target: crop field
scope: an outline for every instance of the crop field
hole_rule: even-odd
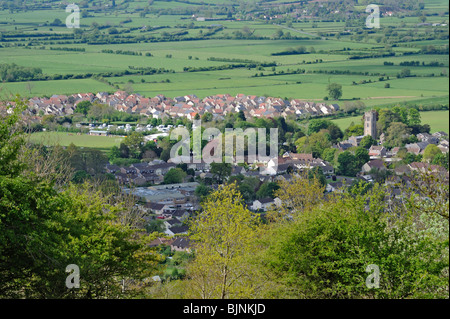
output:
[[[93,148],[101,150],[105,150],[109,149],[114,146],[119,146],[119,145],[123,138],[119,136],[112,135],[106,136],[92,136],[87,134],[83,134],[60,132],[38,132],[30,135],[30,141],[33,142],[40,143],[44,145],[54,145],[58,144],[62,146],[68,146],[72,143],[79,147]]]
[[[449,111],[428,111],[426,112],[420,112],[422,124],[429,124],[431,128],[430,133],[433,133],[439,131],[443,131],[450,134],[449,125]],[[362,116],[353,116],[355,117],[350,117],[332,120],[335,123],[343,130],[349,127],[352,122],[356,124],[362,123]]]
[[[277,19],[273,12],[291,4],[296,11],[296,1],[220,1],[210,0],[201,2],[177,1],[117,1],[116,9],[111,9],[107,1],[98,1],[85,7],[82,1],[73,1],[83,6],[79,29],[68,29],[64,24],[67,15],[63,6],[53,0],[44,8],[36,8],[45,1],[34,1],[36,9],[20,10],[0,9],[0,64],[16,64],[23,67],[38,67],[48,79],[0,83],[0,98],[18,94],[25,97],[102,91],[113,92],[120,89],[127,89],[148,97],[162,94],[172,97],[179,95],[194,94],[200,97],[218,93],[266,95],[278,97],[322,101],[327,94],[326,86],[333,82],[343,85],[343,100],[360,99],[369,107],[438,98],[448,104],[449,54],[422,54],[423,49],[431,46],[435,48],[448,47],[448,28],[439,24],[448,22],[448,4],[442,0],[425,0],[427,25],[419,25],[419,18],[406,15],[382,16],[380,29],[368,30],[357,27],[365,20],[364,6],[354,6],[360,18],[350,22],[342,18],[326,19],[300,17],[288,20]],[[164,69],[167,73],[141,74],[136,70],[145,68]],[[300,47],[304,49],[302,54],[274,55]],[[406,68],[409,73],[408,77],[398,77]],[[275,63],[277,66],[262,66],[257,63]],[[412,61],[419,65],[400,65]],[[129,54],[117,54],[118,49]],[[196,17],[206,17],[205,21]]]

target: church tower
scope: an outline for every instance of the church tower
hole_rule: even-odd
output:
[[[364,113],[364,136],[370,135],[372,138],[376,139],[377,137],[377,131],[376,127],[377,115],[376,111],[372,110]]]

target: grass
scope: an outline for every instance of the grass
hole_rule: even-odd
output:
[[[447,133],[450,133],[449,126],[449,111],[427,111],[425,112],[420,112],[422,124],[429,124],[431,128],[430,132],[433,133],[439,131],[443,131]],[[361,123],[362,116],[353,116],[355,117],[350,117],[332,120],[335,123],[343,130],[349,127],[352,122],[356,124]]]
[[[417,55],[401,56],[405,51],[418,51],[422,45],[447,45],[447,40],[431,40],[409,43],[400,43],[391,49],[397,53],[395,57],[349,60],[347,55],[336,54],[335,50],[351,49],[350,53],[385,51],[385,43],[376,43],[374,39],[383,34],[383,28],[369,34],[370,42],[356,41],[344,36],[339,39],[328,36],[326,40],[318,39],[295,31],[335,33],[347,29],[345,21],[333,21],[316,23],[294,22],[291,30],[286,29],[286,23],[281,26],[256,20],[237,21],[193,21],[189,15],[148,14],[144,19],[134,9],[149,6],[154,9],[183,8],[191,7],[200,10],[203,5],[174,1],[170,2],[156,0],[150,5],[147,0],[128,1],[129,9],[113,12],[89,12],[94,16],[81,19],[82,30],[88,31],[92,23],[115,26],[119,31],[131,31],[120,36],[152,35],[158,37],[163,32],[188,31],[190,36],[196,36],[208,26],[218,23],[225,27],[216,36],[230,35],[246,27],[255,31],[255,35],[271,37],[278,29],[306,38],[301,40],[263,40],[215,39],[188,41],[151,42],[144,40],[139,43],[90,45],[71,40],[65,41],[29,37],[25,35],[39,32],[57,34],[74,32],[62,26],[54,27],[41,25],[57,18],[64,22],[67,14],[63,8],[36,11],[18,12],[0,11],[0,32],[19,31],[25,34],[13,41],[0,42],[0,63],[15,63],[22,66],[42,68],[44,74],[78,74],[123,71],[131,66],[172,69],[178,73],[144,76],[140,75],[106,78],[112,85],[91,79],[49,81],[21,82],[0,84],[0,98],[5,98],[18,93],[25,97],[44,96],[85,92],[116,91],[115,84],[122,90],[131,79],[134,91],[148,97],[160,94],[172,97],[188,94],[195,94],[200,97],[218,93],[264,95],[320,101],[327,95],[326,87],[329,82],[336,82],[343,86],[343,100],[359,98],[369,107],[373,107],[408,102],[431,103],[432,99],[444,99],[448,102],[448,76],[440,77],[441,72],[449,74],[449,55]],[[260,70],[239,69],[188,73],[183,72],[183,67],[200,67],[222,65],[229,62],[207,61],[209,57],[248,59],[261,62],[277,62],[276,71],[301,68],[307,70],[309,74],[284,75],[265,77],[251,77],[256,73],[272,74],[271,67]],[[407,67],[415,77],[400,79],[394,77],[404,68],[398,65],[402,61],[436,62],[443,63],[443,67]],[[404,21],[405,26],[399,29],[399,33],[417,30],[418,17],[383,17],[383,25],[398,25]],[[390,89],[383,88],[386,82],[378,82],[379,76],[319,74],[311,73],[318,70],[381,73],[390,76]],[[284,56],[274,56],[270,54],[303,45],[308,50],[312,48],[321,53]],[[446,11],[448,4],[443,0],[426,0],[424,9],[431,12],[435,10]],[[144,56],[133,56],[101,53],[102,49],[141,51]],[[50,51],[50,47],[84,48],[86,52]],[[206,0],[197,3],[226,4],[240,6],[232,0]],[[448,20],[448,12],[444,16],[428,16],[428,22]],[[141,32],[140,27],[145,26],[166,26],[163,29]],[[292,0],[277,0],[266,3],[268,7]],[[181,25],[191,24],[203,29],[181,29]],[[317,59],[322,59],[324,63],[304,64]],[[370,80],[374,83],[352,85],[364,80]],[[395,66],[384,66],[384,61],[394,62]],[[132,18],[132,23],[121,24],[126,18]],[[151,52],[154,57],[145,57],[146,52]],[[101,33],[107,34],[109,29],[100,29]],[[364,11],[365,6],[360,6],[358,10]],[[434,73],[435,77],[424,77]],[[165,58],[170,53],[172,58]]]
[[[120,137],[112,135],[108,136],[92,136],[87,134],[77,135],[77,133],[55,132],[38,132],[30,135],[30,141],[36,143],[47,145],[54,145],[58,144],[62,146],[68,146],[72,143],[78,147],[94,148],[102,151],[106,151],[115,146],[119,146],[121,141],[124,139]]]

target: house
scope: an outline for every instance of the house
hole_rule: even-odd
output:
[[[438,132],[436,132],[432,134],[432,136],[437,137],[439,139],[448,137],[448,134],[446,132],[440,131]]]
[[[177,209],[175,210],[170,212],[170,213],[174,219],[175,218],[182,222],[188,218],[189,218],[190,214],[188,211],[181,209]]]
[[[191,252],[191,246],[190,239],[185,237],[178,237],[172,242],[170,246],[172,250],[177,251]]]
[[[147,244],[151,247],[156,247],[160,245],[171,245],[174,240],[175,239],[171,239],[160,237],[157,238],[149,243]]]
[[[344,177],[334,182],[328,183],[325,189],[328,192],[343,192],[352,184],[352,180]]]
[[[113,174],[120,170],[120,167],[116,165],[107,164],[105,168],[106,168],[106,172],[108,173]]]
[[[345,184],[343,182],[339,181],[340,182],[336,182],[328,183],[325,189],[328,192],[343,192],[344,190]]]
[[[354,145],[350,143],[342,142],[338,142],[337,144],[333,146],[333,147],[338,149],[342,151],[346,151],[348,149],[352,147],[354,147]]]
[[[408,174],[412,171],[411,170],[409,166],[410,165],[402,165],[395,168],[394,169],[394,173],[397,175],[403,175]]]
[[[89,135],[102,136],[107,136],[108,134],[108,132],[106,131],[94,130],[90,130],[89,133]]]
[[[422,154],[425,149],[430,143],[427,141],[422,141],[424,142],[419,142],[410,144],[406,144],[405,147],[407,150],[407,152],[412,153],[416,155]]]
[[[148,210],[149,210],[153,213],[158,214],[162,214],[167,207],[167,205],[159,203],[147,203],[143,206]]]
[[[366,173],[370,172],[373,169],[382,170],[386,170],[386,168],[383,161],[379,159],[373,159],[375,160],[371,160],[363,165],[361,171],[362,169],[362,172]]]
[[[354,146],[359,146],[359,145],[361,141],[364,136],[351,136],[348,138],[348,142]]]
[[[441,171],[445,171],[445,168],[442,167],[438,165],[432,165],[428,163],[420,162],[413,162],[408,165],[411,171],[416,171],[424,173],[427,172],[431,172],[433,173]]]
[[[380,157],[385,157],[387,152],[387,150],[382,146],[378,146],[372,145],[369,150],[369,156]]]
[[[439,142],[439,138],[428,133],[424,133],[426,132],[417,134],[417,137],[419,141],[424,142],[428,142],[432,144],[438,144]]]
[[[168,236],[173,236],[177,234],[187,234],[188,230],[188,226],[184,226],[186,225],[182,226],[174,226],[169,229],[166,229],[165,234],[170,235]]]
[[[270,209],[271,207],[276,206],[280,206],[281,204],[281,200],[278,198],[274,199],[270,198],[263,198],[265,199],[261,199],[253,201],[253,203],[251,207],[252,210],[262,210],[266,211]]]

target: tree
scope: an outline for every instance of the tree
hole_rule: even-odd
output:
[[[449,152],[445,153],[439,153],[435,155],[431,163],[435,165],[439,165],[447,169],[448,171],[449,167]]]
[[[355,156],[349,151],[345,151],[340,154],[339,155],[337,160],[338,164],[338,170],[339,174],[347,176],[355,176],[357,172],[359,172],[361,167],[357,167],[357,161]]]
[[[418,110],[413,108],[410,108],[408,112],[408,123],[406,123],[410,126],[416,125],[420,125],[421,123],[421,118],[420,114]]]
[[[334,165],[334,162],[335,154],[337,150],[336,148],[326,148],[322,153],[322,159]]]
[[[370,156],[369,155],[368,150],[360,146],[355,149],[355,157],[356,163],[355,161],[356,168],[361,169],[362,166],[370,160]]]
[[[144,145],[144,141],[145,143],[144,137],[141,133],[137,132],[133,132],[125,138],[121,144],[123,143],[128,148],[129,152],[129,157],[135,158],[137,159],[141,157],[142,152]]]
[[[438,154],[442,154],[442,151],[434,144],[428,144],[424,150],[423,157],[423,161],[430,162],[432,162],[434,159]]]
[[[163,220],[159,219],[156,219],[151,221],[146,224],[145,228],[148,233],[154,233],[152,232],[163,233],[165,229],[165,228]]]
[[[275,224],[264,237],[262,244],[268,245],[267,254],[262,256],[261,265],[267,266],[267,272],[275,275],[276,280],[283,285],[275,291],[284,292],[283,298],[364,298],[447,298],[448,274],[445,270],[448,266],[448,221],[423,214],[424,209],[420,214],[410,209],[404,209],[402,205],[391,208],[384,198],[392,192],[376,184],[373,188],[364,192],[355,187],[355,192],[336,195],[309,210],[305,210],[299,217],[291,222]],[[379,288],[371,289],[366,286],[366,280],[370,274],[366,270],[370,264],[378,265],[380,272]],[[402,216],[395,219],[391,216]],[[420,215],[421,222],[417,222]]]
[[[216,163],[214,162],[210,164],[210,173],[212,174],[218,179],[219,183],[222,183],[226,178],[230,176],[232,171],[232,167],[230,163]]]
[[[75,112],[77,113],[81,113],[85,115],[86,116],[92,104],[90,101],[81,101],[76,105]]]
[[[129,287],[122,293],[122,280],[133,280],[144,284],[143,279],[150,276],[156,265],[157,256],[148,246],[145,238],[141,236],[139,228],[122,222],[129,213],[128,206],[105,195],[98,187],[87,184],[80,186],[69,184],[56,188],[52,181],[42,178],[31,164],[35,162],[21,162],[21,159],[32,153],[25,146],[21,132],[16,125],[24,102],[19,101],[12,115],[0,119],[0,278],[0,296],[11,298],[119,298],[135,296],[142,287]],[[70,290],[65,286],[66,268],[70,264],[76,264],[80,270],[80,288]]]
[[[342,85],[341,85],[337,83],[330,83],[327,87],[327,89],[329,97],[335,100],[338,100],[342,95]]]
[[[398,122],[394,122],[392,123],[391,123],[386,131],[385,144],[386,145],[390,148],[403,146],[405,142],[408,138],[410,134],[410,129],[404,123]]]
[[[187,175],[182,169],[178,168],[171,168],[164,176],[164,184],[171,184],[182,183],[184,179]]]
[[[387,128],[389,127],[391,123],[396,122],[401,122],[401,120],[398,114],[388,109],[382,109],[378,112],[377,129],[378,127],[381,132],[386,132]]]
[[[268,198],[266,197],[274,198],[275,194],[275,192],[279,189],[279,185],[277,183],[271,182],[267,182],[262,184],[256,193],[256,198],[260,199],[263,198]]]
[[[274,196],[279,198],[281,201],[281,207],[267,213],[267,218],[272,221],[283,221],[300,218],[303,213],[323,201],[325,188],[318,178],[313,174],[310,179],[305,171],[298,175],[291,175],[291,181],[283,180],[279,182],[279,189],[276,191]]]
[[[319,182],[322,187],[325,187],[327,183],[326,182],[326,178],[321,167],[317,166],[308,170],[308,177],[310,180],[315,179]]]
[[[376,145],[377,143],[377,142],[372,136],[368,135],[365,135],[361,140],[359,146],[364,147],[362,148],[369,149],[372,145]]]
[[[198,185],[195,190],[195,195],[201,199],[199,200],[202,200],[212,192],[212,189],[203,184]]]
[[[117,146],[113,146],[108,153],[108,158],[111,163],[114,159],[121,157],[120,156],[120,151],[118,147]]]
[[[212,121],[213,118],[213,114],[209,112],[205,112],[202,116],[201,118],[202,122],[208,122]]]
[[[351,136],[360,136],[364,134],[364,126],[361,124],[355,124],[352,122],[348,128],[344,130],[344,137],[347,138]]]
[[[320,157],[325,149],[331,147],[331,139],[330,135],[327,130],[323,130],[317,133],[314,133],[309,136],[302,137],[295,142],[297,148],[297,152],[302,153],[312,153],[315,158]]]
[[[253,248],[257,235],[256,227],[259,219],[251,212],[243,206],[242,196],[237,189],[236,184],[221,185],[218,190],[212,193],[202,204],[203,209],[190,223],[190,238],[194,241],[195,258],[188,266],[187,275],[190,279],[189,284],[190,292],[193,298],[211,299],[240,298],[251,298],[259,288],[257,283],[254,279],[256,272],[249,268],[247,260],[253,252]]]

